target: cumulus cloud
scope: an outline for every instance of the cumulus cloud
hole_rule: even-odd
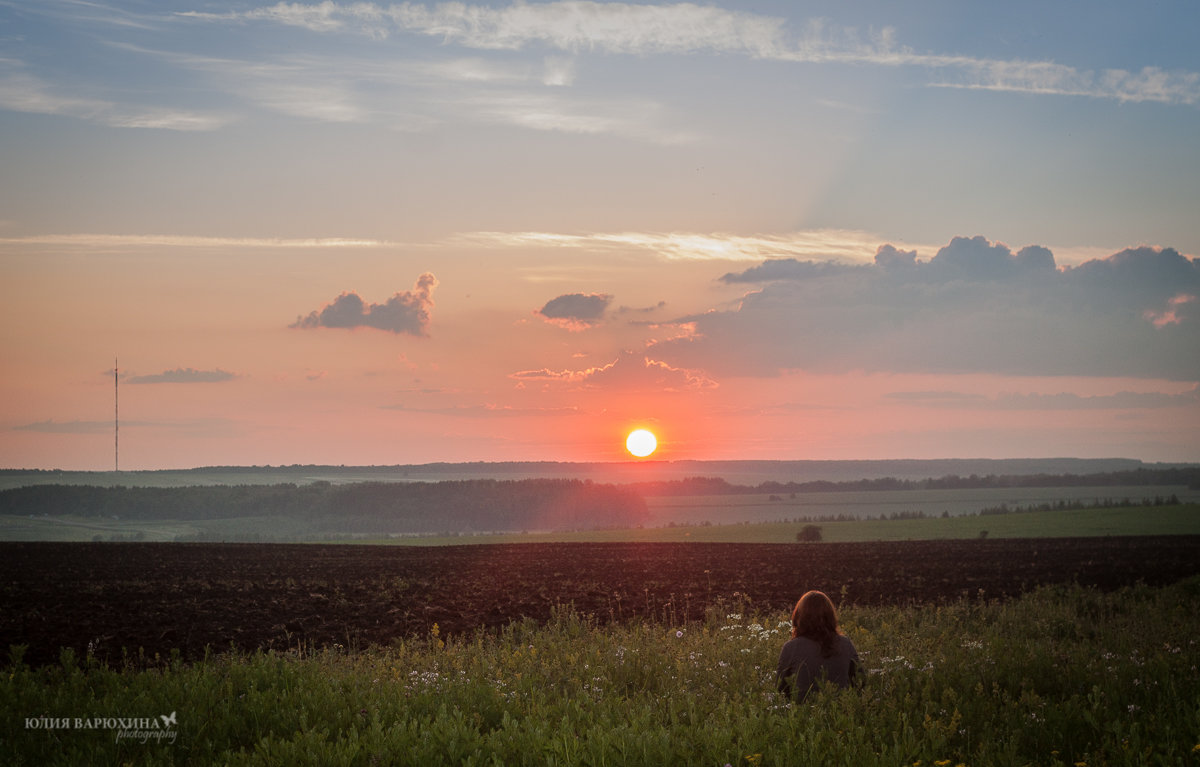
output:
[[[540,309],[535,312],[548,321],[574,331],[588,328],[600,323],[612,299],[611,295],[596,293],[574,293],[562,295],[550,300]]]
[[[512,373],[509,377],[520,381],[539,381],[608,389],[671,391],[710,388],[717,386],[715,381],[698,371],[676,367],[636,352],[626,351],[611,363],[579,370],[568,370],[554,371],[547,369],[529,370]]]
[[[215,383],[228,381],[234,379],[237,375],[220,369],[212,370],[199,370],[181,367],[173,370],[169,370],[156,374],[139,375],[131,376],[125,379],[126,383],[135,384],[181,383]]]
[[[1189,381],[1200,380],[1200,303],[1189,298],[1200,294],[1200,260],[1190,259],[1170,248],[1138,247],[1071,267],[1058,268],[1050,250],[1034,245],[1017,250],[982,237],[957,237],[926,261],[888,244],[878,249],[874,265],[852,266],[783,259],[722,277],[724,282],[755,284],[735,309],[677,318],[693,327],[690,335],[651,346],[652,355],[673,364],[723,375],[772,376],[790,368],[839,373],[851,370],[912,372],[1155,377]]]
[[[305,329],[316,328],[345,328],[370,327],[398,334],[403,333],[416,336],[427,336],[433,307],[432,294],[438,282],[432,273],[424,273],[418,279],[412,291],[398,292],[383,304],[368,304],[355,292],[345,292],[318,311],[314,310],[306,316],[301,316],[289,327]]]
[[[831,261],[820,262],[799,260],[795,258],[781,258],[767,261],[759,265],[737,273],[728,273],[721,277],[721,281],[732,284],[741,283],[758,283],[785,280],[806,279],[845,273],[857,267]]]

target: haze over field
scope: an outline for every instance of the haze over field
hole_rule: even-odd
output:
[[[1200,8],[1194,2],[1009,4],[724,2],[704,5],[588,2],[453,3],[0,0],[0,467],[104,470],[113,468],[114,358],[120,357],[121,469],[280,464],[386,465],[473,461],[621,462],[628,432],[643,426],[658,436],[654,461],[1109,457],[1200,462],[1200,148]]]

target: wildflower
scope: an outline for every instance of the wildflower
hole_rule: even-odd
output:
[[[755,766],[761,761],[762,756],[761,752],[756,754],[748,755],[745,758],[750,765]]]
[[[677,630],[676,634],[674,635],[678,638],[682,638],[684,636],[684,632],[681,630]]]
[[[952,761],[948,759],[943,760],[939,760],[934,762],[935,767],[947,767]]]

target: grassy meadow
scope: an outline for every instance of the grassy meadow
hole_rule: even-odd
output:
[[[932,540],[978,538],[985,532],[989,538],[1027,538],[1150,535],[1200,535],[1200,503],[1167,506],[1142,506],[1051,511],[1026,511],[997,514],[886,520],[866,519],[812,523],[820,528],[822,542],[860,542],[898,540]],[[721,525],[680,525],[664,527],[547,533],[498,534],[466,536],[433,536],[354,539],[359,542],[417,545],[448,545],[498,543],[565,542],[664,542],[793,543],[807,522],[764,522]]]
[[[743,522],[727,524],[677,524],[670,526],[545,533],[506,533],[467,535],[340,536],[311,534],[301,524],[278,517],[252,517],[211,520],[115,520],[92,517],[33,517],[0,515],[0,540],[16,541],[29,540],[62,541],[122,540],[169,541],[205,533],[215,540],[294,540],[312,542],[344,542],[413,545],[449,545],[530,542],[679,542],[782,543],[794,542],[806,522]],[[1200,503],[1163,506],[1129,506],[1048,511],[1020,511],[1003,514],[964,514],[914,519],[859,519],[819,523],[823,542],[844,542],[978,538],[986,530],[988,537],[1014,538],[1200,534]],[[712,496],[730,504],[755,502],[739,496]]]
[[[147,764],[306,765],[445,764],[484,765],[702,765],[740,767],[805,764],[940,767],[959,765],[1188,765],[1200,763],[1200,617],[1193,607],[1200,594],[1200,579],[1163,588],[1133,587],[1107,594],[1076,587],[1045,588],[1016,600],[899,607],[847,607],[840,612],[844,631],[858,647],[865,669],[861,688],[817,691],[802,703],[790,703],[774,692],[774,664],[788,631],[785,614],[763,614],[744,601],[715,607],[704,622],[677,625],[667,620],[599,626],[565,606],[544,626],[526,620],[495,632],[448,638],[437,633],[383,647],[213,655],[192,665],[165,658],[129,658],[124,668],[108,668],[66,652],[58,665],[33,670],[21,663],[17,647],[0,681],[0,739],[9,765]]]

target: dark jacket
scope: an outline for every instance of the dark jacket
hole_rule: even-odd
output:
[[[803,700],[809,691],[824,681],[846,688],[853,682],[858,671],[858,654],[851,640],[839,634],[834,641],[834,654],[830,657],[823,657],[819,643],[806,637],[799,637],[789,640],[782,648],[777,669],[777,686],[780,692],[799,701]]]

